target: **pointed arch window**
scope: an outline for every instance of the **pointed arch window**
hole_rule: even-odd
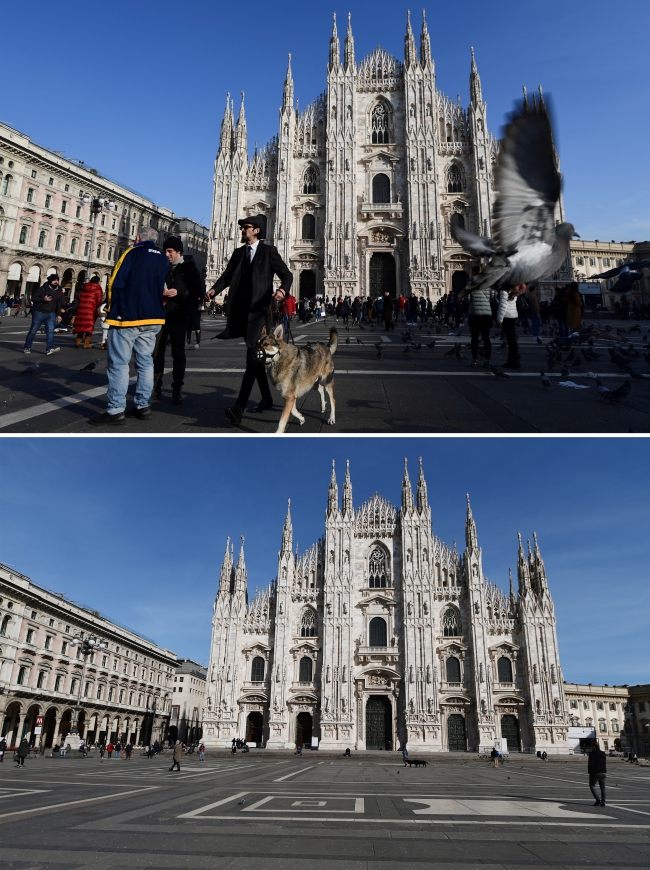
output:
[[[391,199],[390,190],[390,178],[384,173],[380,173],[375,175],[372,182],[373,203],[390,203]]]
[[[319,191],[319,173],[315,166],[309,165],[305,171],[303,178],[303,188],[302,190],[303,194],[317,194]]]
[[[452,193],[459,193],[463,191],[463,183],[462,172],[459,165],[454,162],[449,168],[447,174],[447,192]]]
[[[316,222],[313,214],[305,214],[302,219],[302,240],[314,240],[316,233]]]
[[[369,558],[369,588],[386,588],[389,584],[389,579],[387,561],[387,554],[383,548],[377,546],[372,551]]]
[[[251,674],[251,682],[263,682],[265,669],[265,661],[261,656],[257,656],[252,659]]]
[[[369,629],[369,646],[374,647],[387,647],[387,623],[382,617],[375,617],[370,620]]]
[[[499,682],[502,683],[512,683],[513,679],[513,672],[511,660],[507,656],[503,656],[498,659],[497,666]]]
[[[460,636],[461,634],[460,620],[458,612],[455,609],[451,608],[444,613],[442,622],[443,630],[443,635],[446,637],[451,637]]]
[[[300,659],[299,666],[299,682],[312,682],[313,676],[313,660],[308,656],[304,656]]]
[[[372,111],[371,119],[372,141],[373,144],[387,144],[390,142],[389,119],[389,114],[387,108],[383,103],[379,103]]]
[[[306,609],[301,618],[300,633],[300,637],[315,637],[317,634],[317,622],[316,613],[311,609]]]

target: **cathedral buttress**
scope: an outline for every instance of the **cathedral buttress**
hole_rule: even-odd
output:
[[[291,66],[291,55],[289,54],[287,71],[284,85],[282,106],[280,110],[280,120],[277,150],[277,175],[275,227],[267,230],[268,237],[273,237],[281,257],[285,263],[290,263],[291,237],[291,228],[293,219],[292,208],[294,201],[293,145],[295,136],[296,113],[294,103],[294,85]]]
[[[354,297],[358,292],[358,268],[356,214],[357,203],[356,190],[356,67],[351,22],[349,15],[344,51],[344,65],[340,60],[340,49],[335,17],[330,49],[327,83],[326,211],[325,222],[325,294],[332,296],[347,295]]]
[[[437,97],[435,71],[424,11],[420,44],[420,59],[418,60],[409,15],[405,43],[404,83],[407,196],[408,275],[411,294],[429,296],[444,292],[444,279],[442,253],[442,239],[439,227],[440,204],[438,194],[437,153],[438,132],[436,123],[437,111]]]

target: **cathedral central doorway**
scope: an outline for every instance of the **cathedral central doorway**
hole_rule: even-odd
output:
[[[310,747],[312,739],[313,723],[312,715],[306,712],[302,712],[298,714],[296,722],[296,738],[295,740],[296,746],[305,746]]]
[[[301,299],[306,298],[311,299],[315,297],[316,293],[316,276],[314,271],[311,269],[300,271],[299,282],[299,298]]]
[[[448,719],[448,751],[464,752],[467,751],[465,720],[463,716],[459,714],[451,714]]]
[[[469,274],[463,269],[452,272],[452,292],[455,294],[464,290],[469,280]]]
[[[370,696],[366,705],[366,748],[370,750],[375,749],[383,750],[387,749],[388,742],[392,739],[392,711],[389,699],[384,696]]]
[[[246,742],[256,743],[260,747],[263,740],[263,716],[261,712],[252,712],[248,714],[246,728]]]
[[[391,253],[385,252],[377,252],[372,254],[369,265],[369,295],[374,298],[381,296],[387,291],[391,297],[396,297],[396,269],[394,257]]]
[[[501,736],[507,740],[508,751],[511,753],[520,752],[520,740],[519,725],[517,717],[511,714],[506,714],[501,717]]]

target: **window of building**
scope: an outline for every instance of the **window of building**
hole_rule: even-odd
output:
[[[52,186],[54,185],[54,179],[55,178],[51,177],[49,179],[49,185]]]
[[[50,618],[52,619],[49,619],[49,627],[54,627],[54,619]]]
[[[315,611],[309,607],[302,615],[300,627],[300,637],[315,637],[317,634],[317,619]]]
[[[72,254],[76,253],[77,244],[77,240],[78,239],[74,238],[71,241],[71,246],[70,250]]]
[[[444,614],[442,619],[443,633],[445,637],[461,636],[459,613],[453,608],[449,608]]]
[[[34,199],[35,189],[33,188],[28,188],[26,199],[27,203],[32,203]]]
[[[134,694],[133,692],[129,692],[129,700],[128,702],[131,707],[133,704],[133,700]]]
[[[311,214],[305,214],[302,219],[302,239],[307,240],[311,240],[315,239],[316,231],[316,225],[315,216]]]
[[[102,658],[102,667],[104,667],[104,669],[107,665],[107,657],[105,654]]]
[[[90,249],[90,242],[91,241],[87,240],[84,245],[84,256],[87,257],[89,253]]]
[[[117,671],[118,667],[118,663],[117,659],[114,659],[113,662],[113,671]]]
[[[64,189],[65,192],[69,192],[69,184],[65,184]]]
[[[106,215],[103,214],[101,217],[101,226],[105,226]]]
[[[65,214],[67,212],[67,208],[68,202],[64,200],[65,201],[62,201],[61,209],[61,213]]]
[[[608,258],[603,258],[603,266],[605,267],[609,267],[610,265],[610,259]]]
[[[587,700],[583,701],[583,707],[585,710],[589,710],[590,708],[590,706],[589,701],[585,701]]]
[[[113,255],[113,246],[110,246],[109,245],[107,258],[110,260],[112,259]]]
[[[604,710],[604,702],[600,701],[599,700],[596,704],[597,709],[600,710]]]
[[[607,732],[607,725],[605,721],[600,721],[599,724],[599,731],[605,733]]]
[[[265,660],[259,656],[253,657],[251,668],[251,682],[261,682],[264,680]]]
[[[51,649],[51,643],[53,639],[53,637],[49,635],[47,635],[45,639],[44,647],[47,651]]]
[[[387,623],[382,617],[375,617],[370,620],[369,627],[369,646],[374,647],[387,647]]]
[[[390,203],[391,199],[390,190],[390,178],[384,173],[379,173],[373,177],[372,185],[373,203]]]
[[[61,234],[57,234],[55,241],[55,251],[60,251],[61,249],[63,236]]]
[[[27,226],[22,226],[20,231],[19,242],[21,244],[25,244],[27,240],[28,230]]]
[[[578,702],[575,700],[571,700],[570,703],[570,707],[573,709],[577,709],[578,705]]]
[[[299,665],[299,682],[312,682],[313,678],[313,661],[311,657],[307,656],[303,656],[300,660]]]
[[[3,195],[9,195],[11,187],[12,177],[11,175],[6,175],[3,180],[1,189]]]
[[[576,257],[576,265],[584,266],[584,258],[582,257]]]
[[[611,702],[610,701],[609,706],[610,711],[615,711],[616,709],[616,704],[615,702]]]
[[[63,641],[62,643],[61,652],[64,656],[67,652],[67,645],[68,647],[67,641]]]
[[[101,259],[102,255],[103,247],[100,243],[97,247],[97,253],[96,255],[98,259]]]
[[[123,703],[124,694],[124,690],[122,688],[119,692],[119,703]]]
[[[38,242],[38,246],[39,248],[43,248],[45,244],[46,234],[46,233],[43,229],[39,234]]]
[[[645,712],[646,708],[645,702],[641,701],[640,703],[639,701],[639,711],[641,712]]]
[[[100,684],[97,688],[96,698],[101,701],[103,688]]]
[[[454,656],[449,656],[446,661],[446,678],[448,683],[460,683],[461,679],[460,662],[458,658]]]
[[[26,639],[26,643],[30,644],[33,643],[34,634],[34,630],[30,628],[27,632]]]
[[[76,693],[77,685],[77,679],[72,679],[70,687],[70,694],[73,695]]]
[[[21,666],[18,673],[17,681],[18,685],[24,685],[26,681],[27,674],[27,670],[25,666]]]
[[[447,172],[447,192],[450,193],[462,192],[463,188],[463,178],[461,169],[459,165],[455,163],[452,163]]]
[[[57,675],[55,680],[54,691],[57,692],[61,691],[62,677],[62,675]]]
[[[498,659],[497,666],[499,682],[502,683],[512,683],[513,679],[512,662],[508,657],[503,656]]]
[[[116,220],[114,217],[112,220],[112,229],[115,229],[116,225]]]
[[[303,178],[303,194],[314,194],[318,193],[319,187],[319,175],[317,169],[313,166],[308,166],[305,171]]]
[[[597,258],[591,257],[589,259],[589,265],[592,266],[596,266],[596,259]]]
[[[383,103],[379,103],[373,110],[371,116],[371,136],[373,144],[387,144],[390,142],[389,121],[389,113],[386,107]]]
[[[76,208],[76,218],[80,218],[81,214],[81,207],[79,204]]]
[[[31,173],[31,177],[32,179],[36,179],[37,177],[37,172],[36,170],[32,170]]]
[[[51,205],[52,196],[48,194],[45,198],[45,208],[48,209],[52,206]]]
[[[37,688],[39,689],[43,688],[43,687],[45,683],[46,673],[43,671],[39,671],[37,679]]]
[[[31,616],[30,618],[34,620],[37,618],[37,611],[33,610],[31,612]]]
[[[465,222],[464,217],[461,213],[456,212],[451,215],[450,221],[450,225],[458,227],[464,230],[465,226]]]
[[[113,701],[114,695],[114,688],[112,687],[110,688],[109,689],[108,696],[108,700],[109,702]]]
[[[85,685],[84,690],[84,697],[88,697],[91,689],[91,683],[87,682]]]

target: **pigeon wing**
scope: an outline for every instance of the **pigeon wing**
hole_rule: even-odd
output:
[[[533,114],[518,112],[512,115],[500,148],[495,181],[497,193],[494,209],[494,240],[501,251],[513,252],[532,245],[544,244],[550,248],[554,243],[555,209],[561,190],[561,181],[557,166],[550,119],[546,109]]]
[[[488,256],[492,255],[496,252],[496,248],[492,239],[475,235],[469,232],[453,223],[451,223],[450,228],[452,236],[461,246],[465,250],[475,256]]]

